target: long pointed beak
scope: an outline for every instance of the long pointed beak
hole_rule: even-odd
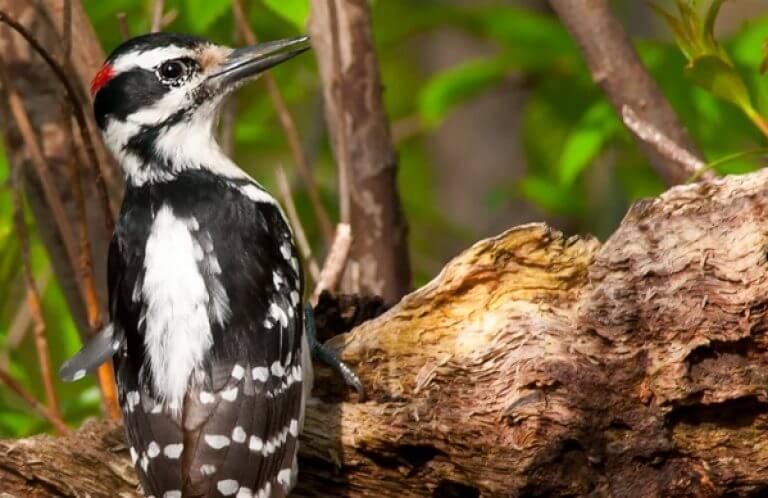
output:
[[[296,56],[310,49],[309,37],[303,36],[297,38],[267,42],[235,49],[221,64],[216,72],[208,77],[209,88],[219,92],[229,90],[271,68]]]

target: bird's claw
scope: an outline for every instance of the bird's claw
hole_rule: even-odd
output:
[[[366,394],[365,387],[356,373],[333,352],[318,341],[315,331],[314,318],[314,313],[313,309],[310,305],[306,305],[304,310],[305,316],[305,327],[308,343],[313,357],[332,368],[344,381],[346,385],[354,389],[358,393],[358,402],[364,402],[366,398]]]

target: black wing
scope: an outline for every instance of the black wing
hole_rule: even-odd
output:
[[[288,227],[278,207],[269,203],[255,202],[233,189],[224,193],[228,208],[225,213],[212,214],[209,219],[199,213],[200,227],[208,226],[213,241],[227,241],[227,251],[213,250],[221,268],[220,279],[229,297],[231,314],[225,326],[214,332],[214,345],[209,367],[209,382],[192,389],[186,398],[183,417],[184,441],[185,496],[249,495],[275,498],[287,496],[296,478],[296,456],[301,419],[305,368],[302,364],[302,281],[298,258]]]

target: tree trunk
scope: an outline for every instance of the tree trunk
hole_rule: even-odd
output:
[[[340,211],[342,222],[351,223],[353,237],[345,288],[364,293],[382,296],[391,305],[410,290],[411,280],[407,240],[407,225],[403,215],[397,185],[397,155],[392,142],[388,120],[382,99],[382,88],[377,60],[373,45],[370,11],[367,0],[312,0],[309,28],[322,79],[327,122],[339,173]]]
[[[295,497],[561,496],[662,497],[763,496],[768,492],[768,369],[768,169],[754,174],[674,188],[658,198],[637,202],[605,245],[591,238],[568,237],[541,224],[526,225],[478,243],[453,260],[433,282],[411,294],[386,313],[329,341],[361,375],[371,399],[361,404],[345,402],[332,374],[320,368],[303,438],[300,482]],[[128,469],[126,450],[118,447],[115,424],[88,423],[78,433],[59,440],[46,436],[0,443],[0,481],[11,496],[132,496],[136,480]]]

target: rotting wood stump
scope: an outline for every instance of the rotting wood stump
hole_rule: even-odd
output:
[[[612,237],[602,246],[593,238],[567,237],[540,224],[525,225],[478,243],[449,263],[435,281],[407,296],[389,311],[329,341],[359,373],[371,396],[365,404],[343,399],[345,394],[329,371],[320,369],[303,439],[300,484],[294,496],[350,497],[605,496],[627,497],[722,496],[768,496],[768,259],[768,170],[752,174],[673,188],[660,197],[635,204]],[[41,436],[25,440],[0,442],[0,488],[9,496],[135,496],[135,483],[117,425],[95,421],[63,439]]]

